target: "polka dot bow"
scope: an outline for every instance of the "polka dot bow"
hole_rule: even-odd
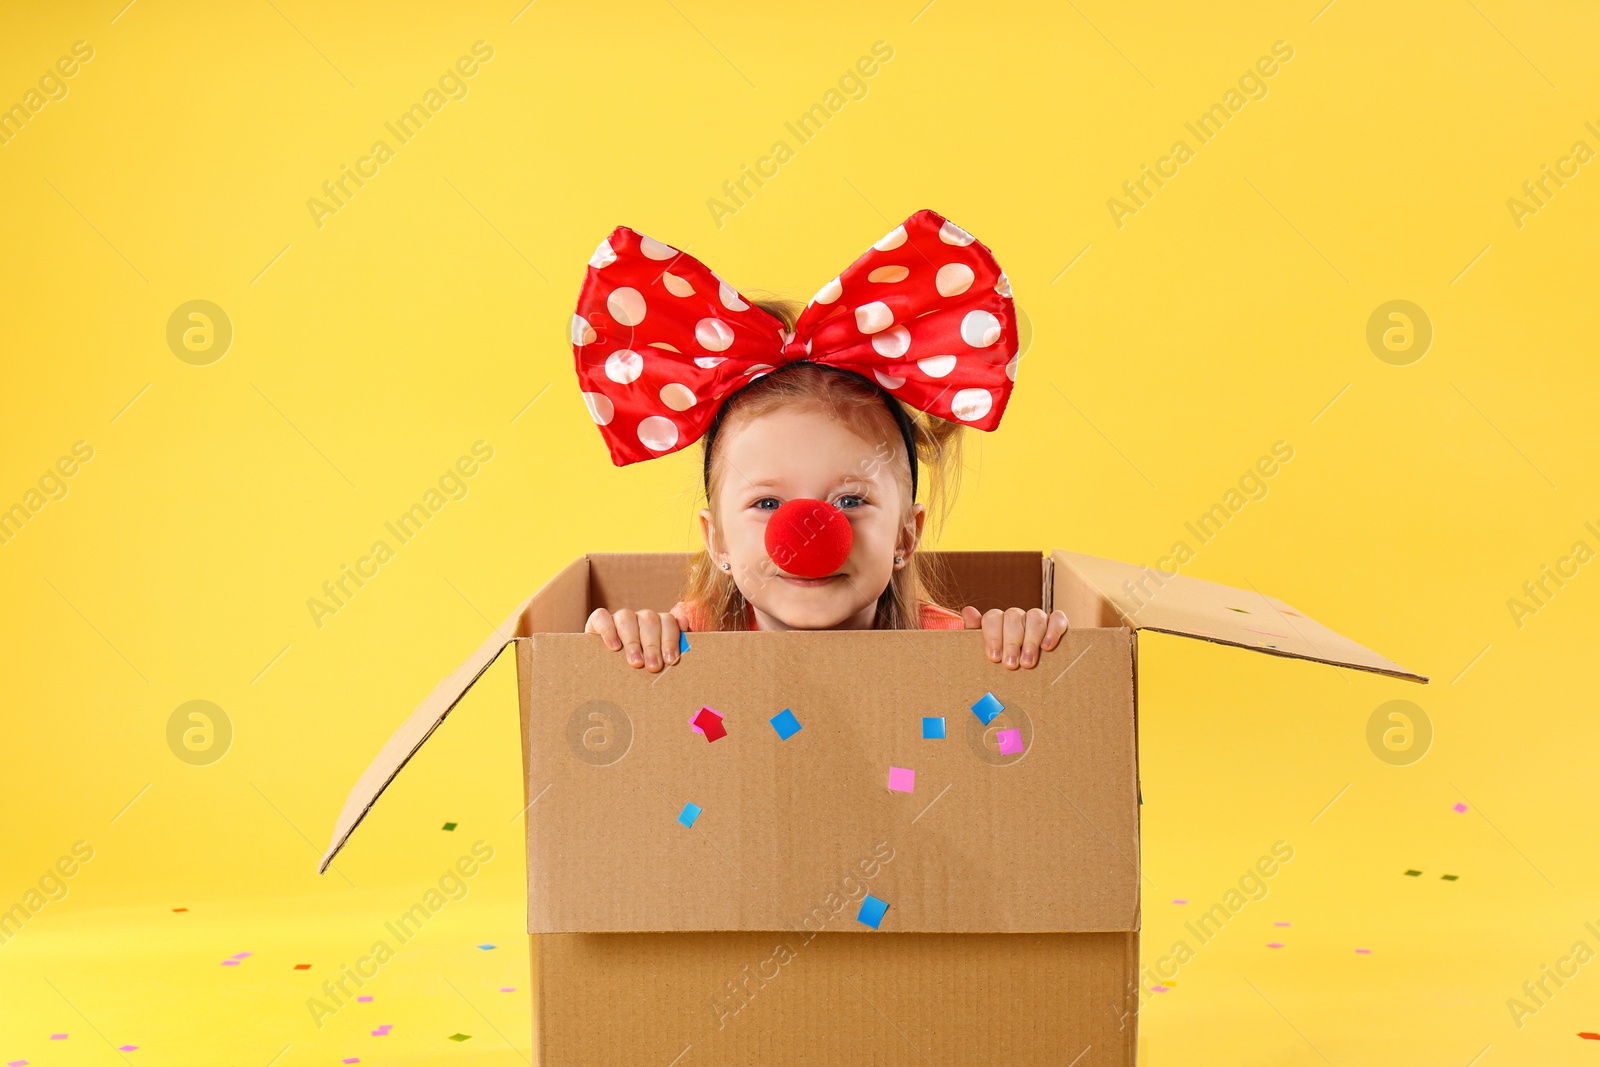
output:
[[[789,335],[780,320],[750,303],[696,258],[626,227],[617,227],[591,257],[572,323],[572,340],[583,399],[618,467],[664,455],[693,444],[706,431],[726,397],[777,366],[801,359],[855,371],[919,410],[985,431],[996,430],[1015,382],[1019,346],[1016,313],[1008,280],[987,248],[970,234],[930,210],[919,211],[884,236],[812,298]]]

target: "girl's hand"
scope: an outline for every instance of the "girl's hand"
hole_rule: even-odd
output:
[[[986,652],[991,662],[1004,662],[1007,669],[1013,670],[1020,666],[1030,668],[1038,664],[1040,649],[1047,651],[1055,648],[1068,628],[1068,620],[1064,611],[1057,609],[1047,615],[1041,608],[1021,609],[1016,607],[1003,610],[996,608],[980,613],[976,607],[970,605],[961,609],[966,629],[983,629],[986,639]]]
[[[663,655],[667,666],[676,664],[679,658],[680,630],[679,621],[673,613],[642,609],[636,612],[630,609],[621,609],[613,614],[602,608],[598,608],[589,616],[584,633],[598,633],[612,651],[626,649],[628,665],[657,672],[663,669]]]

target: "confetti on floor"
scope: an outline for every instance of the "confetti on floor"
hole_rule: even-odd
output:
[[[982,698],[971,706],[971,709],[981,722],[986,726],[1004,710],[1004,705],[990,692],[986,692]]]
[[[374,999],[372,995],[361,995],[356,998],[358,1002],[370,1002]]]
[[[341,1062],[345,1064],[354,1064],[360,1062],[359,1058],[353,1057],[342,1058]]]
[[[60,1033],[50,1035],[50,1040],[62,1040],[67,1039],[69,1035],[66,1033]]]
[[[787,708],[769,720],[781,740],[787,740],[802,728],[792,710]]]
[[[699,806],[690,802],[685,804],[684,808],[678,817],[677,821],[687,828],[691,828],[698,817],[702,810]]]
[[[1017,754],[1024,751],[1020,728],[998,731],[996,736],[999,752],[1003,754]]]
[[[233,959],[229,959],[221,961],[221,965],[226,966],[238,966],[240,961]]]
[[[688,720],[696,734],[704,732],[698,722],[699,716],[708,711],[720,721],[723,717],[721,714],[708,706],[703,706],[701,710],[691,715]]]
[[[1150,986],[1150,991],[1156,993],[1164,993],[1170,990],[1166,985],[1156,985],[1151,987]]]
[[[888,903],[868,893],[864,898],[856,920],[875,929],[878,928],[886,912]]]
[[[454,831],[458,825],[456,822],[445,822],[441,828],[445,831]]]
[[[172,911],[176,913],[179,912],[187,912],[189,909],[185,907],[172,908]]]
[[[1576,1035],[1582,1039],[1591,1040],[1600,1040],[1600,1033],[1588,1032],[1580,1032]]]
[[[946,735],[945,730],[945,720],[943,716],[923,717],[922,722],[922,738],[927,739],[944,739]]]
[[[690,646],[687,637],[687,633],[683,631],[680,631],[679,652],[680,654],[688,651]]]
[[[1284,638],[1288,636],[1283,634],[1245,626],[1245,630],[1259,634]]]
[[[1171,902],[1175,905],[1186,905],[1188,900],[1184,899],[1175,899]]]
[[[1458,813],[1464,813],[1468,811],[1468,806],[1464,803],[1458,802],[1453,805],[1453,810]]]
[[[1421,870],[1409,869],[1403,873],[1407,876],[1419,877],[1422,873]]]
[[[479,944],[477,947],[481,950],[492,950],[497,947],[493,944]]]
[[[1275,949],[1279,949],[1285,947],[1282,943],[1272,942],[1271,943],[1267,943],[1266,947]]]
[[[293,969],[300,970],[306,970],[311,969],[312,965],[308,963],[303,964],[298,964],[294,965]]]
[[[460,1042],[470,1039],[471,1035],[467,1035],[459,1032],[450,1036],[449,1040]]]
[[[119,1046],[117,1050],[125,1052],[137,1050],[138,1046],[130,1045]]]
[[[29,1061],[25,1060],[16,1060],[12,1061],[8,1061],[7,1067],[27,1067]]]
[[[1457,880],[1459,876],[1452,874],[1445,874],[1440,876],[1442,880],[1448,880],[1452,881]]]
[[[1371,950],[1366,948],[1357,948],[1353,951],[1358,954],[1371,954]]]
[[[1273,924],[1278,927],[1287,927],[1292,924],[1289,922],[1282,921],[1278,921]]]
[[[899,791],[909,793],[914,792],[915,784],[915,770],[890,766],[888,777],[888,789],[892,791]]]
[[[504,993],[515,992],[515,987],[500,987],[500,992]]]

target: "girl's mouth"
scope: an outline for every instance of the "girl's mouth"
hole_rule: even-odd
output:
[[[843,577],[842,573],[820,578],[805,578],[795,577],[780,573],[779,577],[794,585],[802,587],[819,587]]]

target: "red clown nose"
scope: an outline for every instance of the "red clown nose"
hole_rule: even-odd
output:
[[[773,562],[785,572],[796,577],[819,578],[834,574],[849,556],[853,540],[853,530],[848,520],[839,509],[821,500],[797,498],[782,505],[771,514],[765,530],[765,547]]]

